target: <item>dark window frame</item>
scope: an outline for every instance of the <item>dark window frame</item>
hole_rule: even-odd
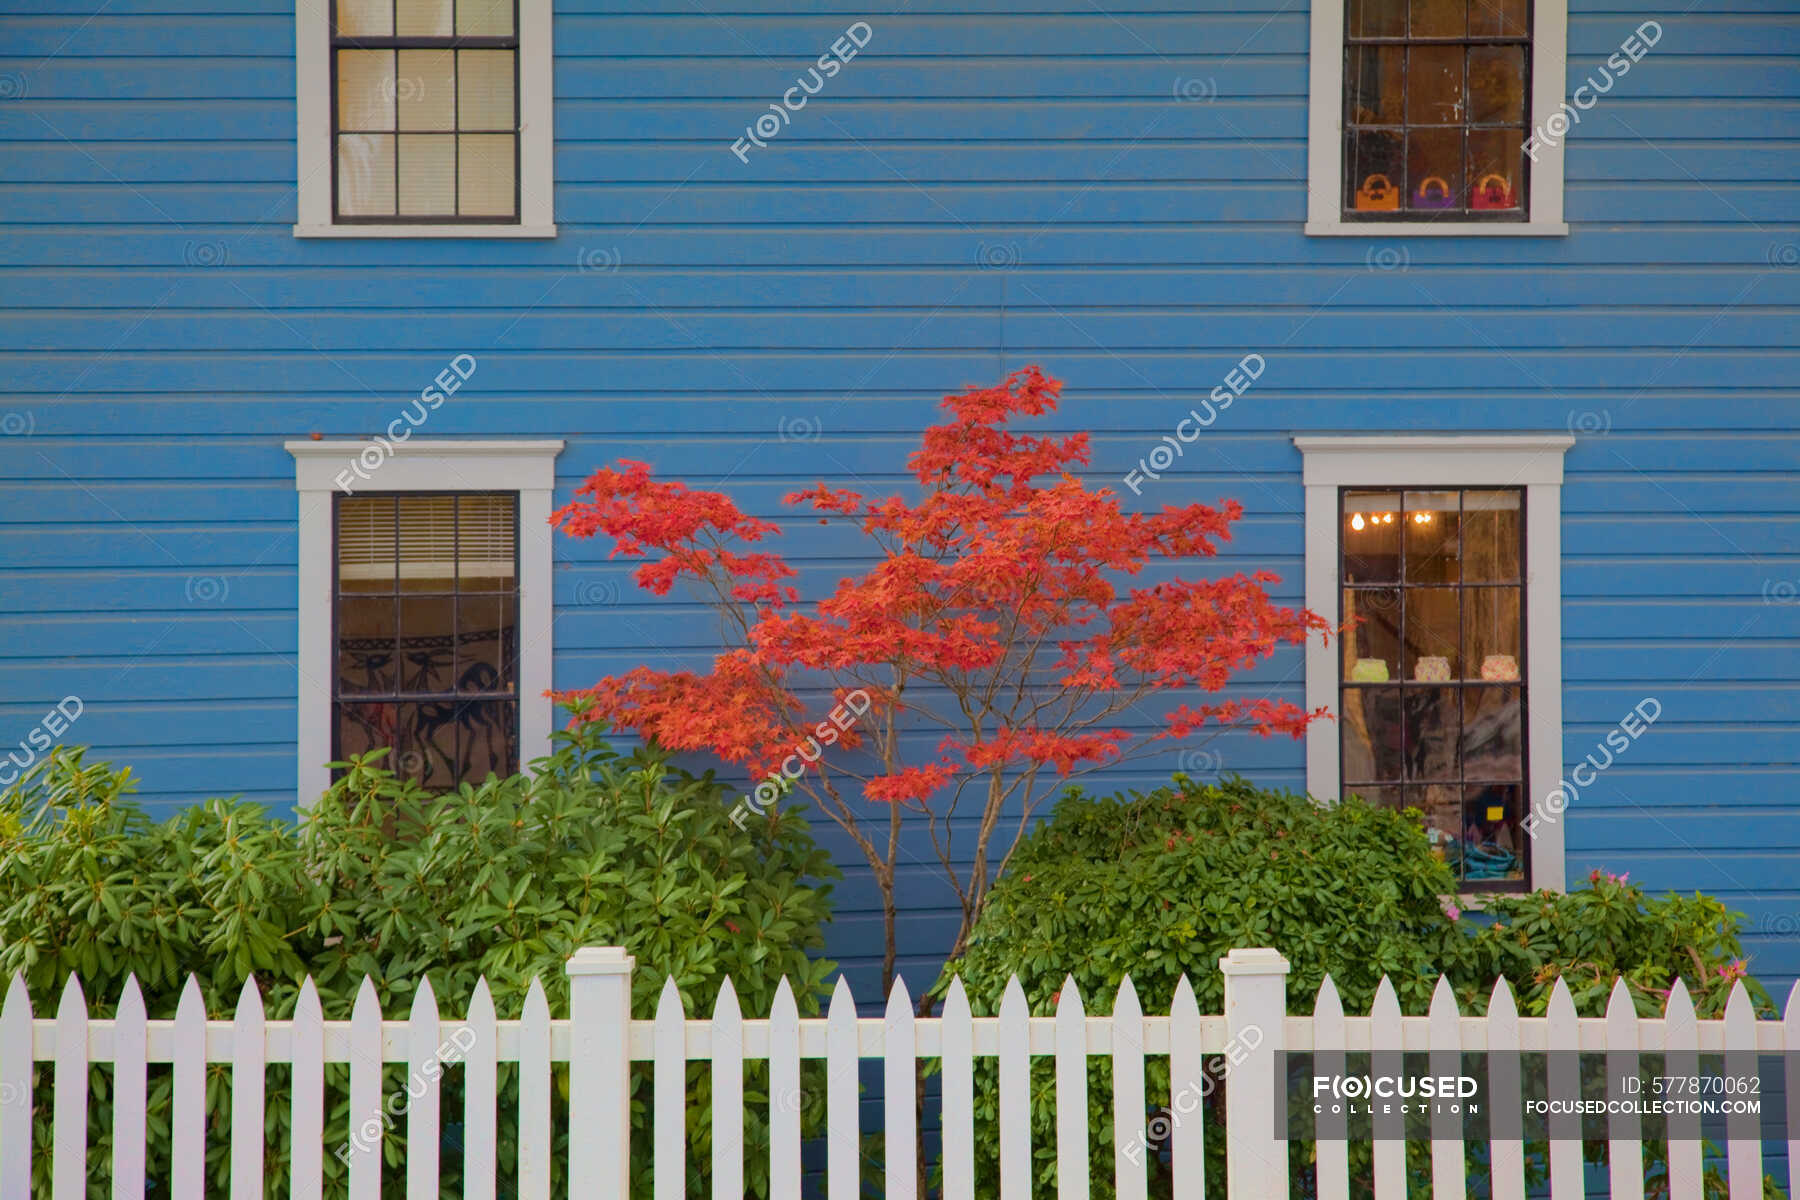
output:
[[[1377,484],[1340,485],[1336,490],[1337,555],[1334,586],[1340,603],[1344,591],[1371,592],[1394,590],[1400,595],[1400,614],[1396,629],[1403,660],[1396,662],[1398,678],[1382,683],[1364,683],[1346,679],[1343,652],[1336,656],[1336,695],[1341,715],[1348,692],[1399,687],[1402,761],[1405,757],[1407,714],[1405,696],[1408,691],[1436,689],[1455,693],[1458,718],[1459,767],[1456,782],[1460,806],[1468,804],[1467,788],[1487,784],[1516,787],[1520,810],[1516,817],[1520,837],[1522,878],[1514,880],[1465,879],[1458,871],[1458,893],[1522,893],[1532,890],[1534,842],[1525,822],[1532,811],[1530,746],[1529,581],[1527,575],[1529,526],[1527,489],[1522,486],[1497,487],[1444,483],[1395,485]],[[1518,681],[1498,682],[1463,679],[1440,682],[1407,680],[1403,668],[1406,591],[1427,588],[1453,588],[1458,592],[1459,648],[1465,632],[1460,618],[1466,591],[1517,588],[1519,598]],[[1405,494],[1426,491],[1446,491],[1458,494],[1459,513],[1457,547],[1460,574],[1466,530],[1462,497],[1468,492],[1510,492],[1518,497],[1518,567],[1516,580],[1444,583],[1409,583],[1405,577]],[[1460,750],[1465,693],[1476,689],[1516,688],[1519,696],[1520,772],[1518,780],[1468,779]],[[1352,583],[1346,577],[1345,499],[1352,493],[1392,490],[1401,499],[1395,511],[1401,524],[1400,563],[1396,581]],[[1357,794],[1357,789],[1392,788],[1400,791],[1403,807],[1410,789],[1447,785],[1447,781],[1407,781],[1403,773],[1398,781],[1350,781],[1346,771],[1345,726],[1340,718],[1337,733],[1339,788],[1342,795]],[[1467,671],[1467,652],[1465,647],[1459,654]]]
[[[331,533],[330,692],[331,762],[343,761],[341,708],[344,704],[509,702],[511,706],[510,755],[506,770],[494,772],[504,777],[518,772],[521,765],[522,713],[523,696],[519,684],[522,572],[520,528],[520,492],[508,489],[448,489],[363,492],[357,498],[390,498],[394,500],[395,598],[405,594],[399,590],[401,541],[399,499],[414,497],[450,497],[507,496],[513,500],[513,586],[511,592],[516,633],[509,670],[502,672],[502,682],[511,679],[512,691],[459,691],[453,678],[450,690],[402,692],[397,685],[393,693],[343,692],[340,665],[341,641],[339,621],[343,591],[341,573],[341,513],[346,494],[338,490],[332,494]],[[453,516],[451,574],[453,582],[452,637],[460,638],[460,503]],[[458,730],[455,758],[461,760],[461,734]],[[384,765],[396,769],[392,754]],[[334,770],[331,774],[333,781],[342,773]],[[367,596],[381,593],[348,593]],[[505,595],[497,592],[472,594]]]
[[[1533,74],[1537,0],[1525,0],[1525,29],[1521,35],[1471,35],[1466,20],[1462,37],[1413,37],[1410,30],[1411,12],[1408,4],[1408,35],[1399,37],[1366,37],[1353,35],[1351,21],[1356,0],[1344,0],[1344,20],[1342,92],[1338,100],[1341,116],[1340,178],[1337,182],[1341,221],[1360,224],[1477,223],[1519,224],[1531,221],[1531,159],[1522,149],[1531,137]],[[1352,120],[1356,59],[1361,48],[1393,45],[1404,50],[1421,46],[1460,46],[1464,49],[1462,107],[1463,121],[1453,125],[1428,125],[1410,121],[1405,109],[1409,85],[1410,55],[1402,53],[1401,86],[1402,110],[1400,123],[1359,124]],[[1403,177],[1411,130],[1456,131],[1460,133],[1464,204],[1440,209],[1412,209],[1407,206],[1414,184],[1409,176],[1396,182],[1403,202],[1396,211],[1355,209],[1352,198],[1363,180],[1352,178],[1353,150],[1358,132],[1390,133],[1399,137]],[[1470,120],[1470,49],[1486,45],[1523,46],[1520,121],[1475,123]],[[1515,186],[1516,209],[1477,210],[1467,203],[1477,181],[1470,178],[1469,134],[1473,132],[1519,130],[1521,141]]]
[[[330,186],[333,224],[347,225],[479,225],[516,226],[522,224],[522,149],[520,0],[512,0],[512,34],[508,36],[463,36],[454,34],[457,0],[450,0],[452,36],[348,36],[339,34],[338,8],[342,0],[331,0],[329,19]],[[343,130],[339,113],[339,50],[388,50],[396,53],[396,81],[398,77],[398,51],[431,49],[458,50],[511,50],[513,54],[513,117],[511,130],[460,130],[460,60],[454,60],[458,79],[452,94],[453,120],[450,131],[400,131],[397,110],[394,130]],[[511,134],[513,141],[513,213],[509,216],[445,214],[439,215],[400,215],[400,179],[399,138],[402,132],[451,137],[454,150],[452,184],[454,201],[460,209],[460,137],[464,134]],[[340,211],[339,142],[344,135],[383,135],[394,137],[395,213],[388,215],[345,215]],[[388,0],[395,31],[398,27],[397,0]]]

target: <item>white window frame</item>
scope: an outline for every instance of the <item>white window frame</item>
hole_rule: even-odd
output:
[[[375,444],[368,441],[288,441],[284,446],[294,458],[299,507],[297,804],[305,809],[330,785],[326,763],[332,759],[332,676],[335,668],[332,641],[334,492],[353,494],[417,491],[516,492],[518,497],[519,764],[550,753],[554,704],[544,695],[552,686],[553,653],[552,498],[556,457],[566,444],[561,440],[456,441],[415,439],[394,443],[364,481],[352,465]]]
[[[556,235],[553,201],[553,105],[552,0],[518,0],[519,171],[520,221],[516,224],[446,222],[439,224],[333,222],[330,15],[331,0],[296,0],[296,69],[298,125],[298,218],[292,233],[301,238],[548,238]]]
[[[1305,605],[1335,626],[1341,621],[1339,554],[1340,488],[1525,488],[1526,678],[1529,686],[1527,812],[1558,788],[1562,775],[1562,731],[1560,496],[1566,451],[1575,439],[1567,434],[1524,435],[1377,436],[1297,436],[1292,440],[1303,456],[1305,503]],[[1321,801],[1336,802],[1341,796],[1339,721],[1313,722],[1306,733],[1307,791]],[[1565,850],[1566,810],[1542,818],[1528,839],[1532,887],[1561,892],[1566,886]],[[1341,649],[1310,639],[1305,652],[1306,708],[1337,711]]]
[[[1314,0],[1311,11],[1309,130],[1308,139],[1308,215],[1304,233],[1315,236],[1406,237],[1443,236],[1567,236],[1568,227],[1563,218],[1564,139],[1551,146],[1541,141],[1530,171],[1528,217],[1524,222],[1488,221],[1344,221],[1342,210],[1345,0]],[[1567,66],[1567,0],[1529,0],[1533,5],[1530,117],[1527,140],[1562,106]]]

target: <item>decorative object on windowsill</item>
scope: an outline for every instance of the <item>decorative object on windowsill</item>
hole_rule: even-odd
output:
[[[1414,680],[1420,682],[1448,682],[1451,677],[1449,659],[1442,656],[1422,656],[1415,662]]]
[[[1455,201],[1447,181],[1437,176],[1428,176],[1419,185],[1414,195],[1411,207],[1418,209],[1447,209],[1455,207]]]
[[[1481,177],[1471,197],[1471,207],[1478,210],[1514,209],[1517,205],[1511,181],[1498,173],[1490,173]]]
[[[1385,660],[1360,658],[1352,663],[1349,674],[1350,680],[1354,682],[1387,682],[1390,678],[1388,665]]]
[[[1519,680],[1519,672],[1516,659],[1513,655],[1495,654],[1484,657],[1481,667],[1481,679],[1490,682],[1512,682]]]
[[[1367,176],[1355,195],[1355,209],[1359,211],[1394,211],[1399,209],[1399,193],[1386,175],[1377,173]]]

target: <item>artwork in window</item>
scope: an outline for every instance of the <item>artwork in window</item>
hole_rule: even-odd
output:
[[[1345,212],[1365,220],[1524,219],[1526,164],[1522,151],[1528,118],[1530,43],[1528,0],[1347,0],[1345,27],[1343,203]]]
[[[1524,729],[1527,690],[1518,665],[1523,662],[1522,491],[1518,489],[1341,489],[1340,592],[1345,631],[1340,692],[1340,767],[1344,790],[1380,803],[1420,810],[1435,846],[1468,886],[1522,886],[1526,878],[1517,801],[1526,781]]]
[[[518,42],[515,0],[335,0],[332,37],[335,211],[339,220],[422,222],[467,221],[512,222],[518,220]]]
[[[336,502],[334,757],[339,759],[380,747],[391,747],[390,766],[430,788],[445,788],[518,769],[517,497],[509,493],[402,493],[339,497]]]

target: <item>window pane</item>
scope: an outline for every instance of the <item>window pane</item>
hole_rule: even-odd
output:
[[[401,690],[408,692],[447,692],[453,688],[455,610],[456,599],[448,595],[407,595],[400,599],[400,618]]]
[[[395,705],[398,729],[395,744],[395,769],[434,792],[452,789],[457,783],[457,734],[454,703],[449,701],[423,701]]]
[[[334,7],[336,29],[339,34],[349,37],[364,36],[390,36],[393,31],[392,0],[336,0]]]
[[[1450,864],[1452,871],[1458,873],[1463,810],[1462,786],[1454,784],[1435,784],[1407,789],[1407,803],[1421,810],[1427,835],[1435,850]]]
[[[458,591],[513,592],[516,556],[516,497],[511,494],[466,495],[459,498],[457,533]]]
[[[1465,0],[1410,0],[1410,25],[1409,36],[1413,38],[1462,37],[1466,32]]]
[[[1522,779],[1521,756],[1522,733],[1520,688],[1512,687],[1472,687],[1464,689],[1464,716],[1463,749],[1465,777],[1472,780],[1509,781]]]
[[[1396,687],[1353,687],[1340,689],[1343,747],[1343,775],[1347,785],[1367,781],[1397,781],[1401,775],[1401,752],[1400,689]]]
[[[1459,588],[1406,588],[1403,679],[1438,682],[1461,677],[1459,652],[1460,600]]]
[[[1463,576],[1466,581],[1512,581],[1520,578],[1520,502],[1518,493],[1509,491],[1482,492],[1470,491],[1463,493]]]
[[[514,700],[460,702],[456,707],[457,739],[459,757],[458,778],[477,784],[485,780],[489,774],[505,775],[517,771],[517,706]]]
[[[1518,825],[1522,815],[1521,788],[1514,786],[1475,786],[1466,789],[1464,815],[1464,854],[1461,875],[1471,881],[1523,880],[1524,876],[1525,835]]]
[[[512,216],[514,212],[515,134],[464,134],[459,137],[459,204],[462,215],[479,216]]]
[[[458,52],[458,127],[462,130],[510,130],[517,128],[514,113],[514,76],[515,52],[510,50],[466,50]]]
[[[1403,121],[1404,48],[1400,46],[1361,46],[1350,49],[1346,72],[1348,123],[1360,125],[1398,125]]]
[[[337,603],[337,630],[338,648],[337,689],[340,694],[387,694],[395,691],[398,676],[396,650],[397,616],[395,599],[390,595],[345,595]]]
[[[1345,657],[1344,678],[1360,682],[1378,682],[1401,677],[1395,673],[1399,659],[1401,608],[1400,592],[1397,588],[1345,589],[1343,596],[1342,620],[1355,622],[1343,639]],[[1369,665],[1358,669],[1357,662],[1365,662]]]
[[[1346,27],[1350,38],[1405,37],[1407,6],[1405,0],[1349,0]]]
[[[1463,185],[1463,135],[1460,129],[1427,129],[1411,131],[1407,137],[1409,190],[1407,196],[1407,208],[1419,211],[1439,211],[1462,207]]]
[[[1520,676],[1519,636],[1520,632],[1520,588],[1502,586],[1470,588],[1465,593],[1465,631],[1470,667],[1469,677],[1495,682],[1516,681]]]
[[[388,50],[345,50],[337,50],[338,76],[338,129],[344,131],[391,131],[394,127],[394,104],[396,92],[394,51]]]
[[[1476,124],[1524,123],[1524,47],[1517,45],[1501,46],[1474,46],[1469,50],[1469,121]]]
[[[1471,130],[1469,134],[1469,173],[1472,183],[1470,204],[1472,208],[1504,210],[1522,207],[1517,181],[1522,178],[1521,168],[1523,135],[1519,129],[1507,130]]]
[[[1402,696],[1405,729],[1404,774],[1408,781],[1458,781],[1461,777],[1461,714],[1457,688],[1432,686],[1404,689]]]
[[[514,598],[509,595],[466,595],[459,598],[455,677],[457,690],[463,692],[506,692],[513,688],[513,661],[516,655],[516,616]]]
[[[1346,140],[1345,207],[1362,212],[1397,211],[1405,184],[1403,135],[1396,132],[1359,130],[1350,132]]]
[[[1358,795],[1370,805],[1395,809],[1402,809],[1405,805],[1404,789],[1397,786],[1376,786],[1364,785],[1344,789],[1346,795]]]
[[[395,746],[398,735],[397,704],[384,703],[343,703],[336,707],[338,758],[345,759],[379,748]],[[392,754],[383,763],[393,770]]]
[[[455,215],[455,140],[452,134],[405,134],[399,136],[399,212],[410,216]]]
[[[404,592],[448,593],[454,590],[455,569],[454,548],[455,496],[448,494],[403,494],[398,499],[398,517],[400,544],[400,590]]]
[[[342,134],[338,140],[338,212],[345,216],[392,216],[395,210],[394,134]]]
[[[1458,532],[1460,511],[1459,494],[1453,491],[1437,492],[1407,492],[1404,496],[1404,510],[1400,524],[1404,541],[1405,578],[1408,583],[1455,583],[1460,581]]]
[[[1523,37],[1526,33],[1526,0],[1470,0],[1468,18],[1470,35],[1477,36]]]
[[[1408,49],[1406,118],[1409,124],[1437,125],[1460,124],[1464,119],[1464,78],[1465,48],[1461,46],[1415,46]]]
[[[337,502],[337,520],[338,588],[340,592],[395,592],[395,501],[393,496],[343,496]]]
[[[1341,532],[1345,578],[1344,582],[1389,582],[1398,580],[1400,563],[1399,492],[1344,492]]]
[[[514,5],[513,0],[456,0],[456,11],[455,18],[457,33],[464,36],[510,36],[514,31],[513,27]]]
[[[396,0],[396,16],[397,32],[399,36],[452,36],[451,0]]]
[[[456,128],[455,54],[448,50],[399,50],[395,91],[398,129],[414,131],[450,131]]]

